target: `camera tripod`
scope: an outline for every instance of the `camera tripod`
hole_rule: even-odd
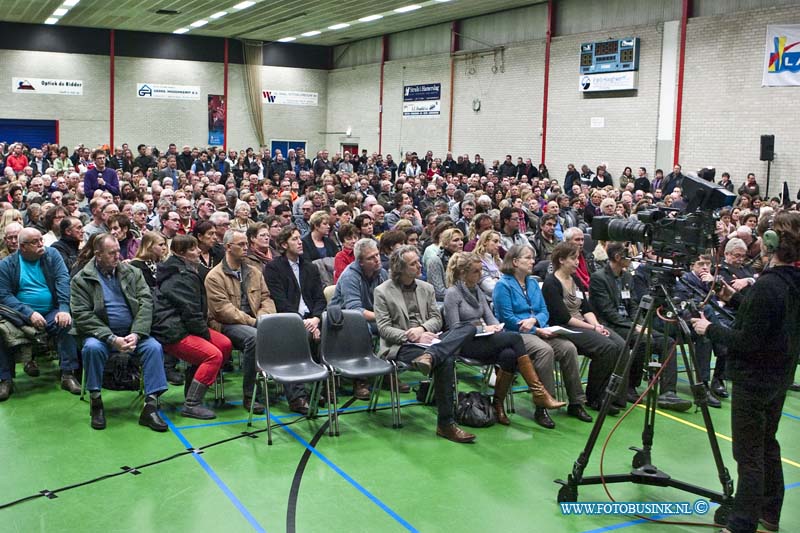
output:
[[[631,483],[656,486],[671,487],[703,497],[720,504],[714,516],[716,524],[725,524],[733,504],[733,482],[723,461],[707,403],[707,392],[703,383],[696,382],[694,371],[696,364],[694,348],[689,327],[671,299],[664,283],[651,285],[650,293],[642,298],[633,321],[634,325],[642,325],[638,332],[632,327],[626,340],[626,347],[618,356],[614,371],[604,392],[601,407],[585,447],[574,464],[573,468],[566,481],[556,480],[561,486],[558,493],[558,502],[577,502],[578,486],[608,483]],[[645,360],[649,362],[652,352],[652,331],[654,318],[660,306],[668,319],[677,322],[676,345],[689,345],[689,355],[682,349],[682,357],[695,402],[701,410],[713,457],[722,487],[722,493],[673,478],[653,465],[651,455],[655,431],[655,419],[658,391],[655,382],[649,390],[645,405],[645,416],[641,448],[630,447],[636,452],[631,463],[633,468],[629,473],[598,476],[583,476],[614,397],[626,392],[620,390],[630,370],[634,354],[642,342],[646,343]],[[659,365],[649,364],[648,369],[650,382],[655,378]],[[632,339],[634,343],[633,349],[627,350]]]

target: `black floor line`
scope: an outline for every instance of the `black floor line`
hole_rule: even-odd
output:
[[[287,508],[286,523],[286,529],[287,533],[295,533],[296,529],[296,509],[300,486],[305,469],[312,454],[309,448],[306,448],[297,466],[289,493]],[[310,442],[310,447],[315,447],[324,434],[330,424],[327,420],[319,429]],[[356,398],[352,397],[340,407],[347,408],[355,402]]]

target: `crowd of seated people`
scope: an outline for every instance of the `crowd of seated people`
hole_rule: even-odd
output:
[[[550,413],[566,405],[566,413],[588,423],[593,418],[584,407],[598,409],[617,358],[633,347],[625,344],[647,279],[646,265],[636,267],[634,253],[651,253],[639,243],[600,242],[590,238],[594,216],[630,218],[651,207],[685,208],[682,167],[676,165],[667,173],[626,166],[619,176],[605,165],[568,165],[563,181],[548,167],[508,155],[489,164],[479,156],[406,152],[397,162],[391,155],[290,151],[228,150],[170,145],[163,153],[154,146],[78,148],[0,143],[0,288],[1,322],[18,322],[18,335],[0,334],[0,402],[12,396],[17,362],[28,376],[39,377],[38,351],[22,357],[16,343],[52,342],[59,359],[62,389],[78,395],[84,370],[93,429],[107,426],[101,394],[104,368],[111,355],[128,354],[141,360],[146,401],[139,423],[159,432],[168,428],[157,412],[158,397],[172,385],[184,385],[183,416],[206,419],[216,416],[203,402],[204,394],[230,362],[232,349],[241,351],[243,408],[263,414],[265,401],[254,388],[257,319],[266,313],[296,313],[303,321],[313,350],[319,341],[322,314],[330,304],[362,312],[376,338],[377,355],[402,361],[435,378],[438,434],[457,443],[476,439],[454,423],[454,359],[460,355],[496,368],[493,404],[502,425],[510,423],[502,403],[518,373],[532,392],[535,422],[546,429],[556,427]],[[719,185],[738,193],[735,205],[717,211],[719,247],[695,258],[675,288],[682,298],[703,303],[718,274],[733,291],[746,292],[769,262],[760,240],[776,211],[799,209],[789,198],[763,198],[756,175],[749,174],[738,189],[725,171]],[[721,407],[726,396],[725,347],[695,335],[701,380],[707,385],[708,405]],[[640,347],[611,410],[612,414],[639,398],[646,352]],[[672,357],[662,374],[658,407],[686,411],[693,403],[677,394],[677,358]],[[283,387],[291,411],[309,413],[308,387],[298,384]],[[736,313],[714,298],[703,311],[712,322],[730,324]],[[666,324],[653,326],[654,343],[665,357],[675,342]],[[566,390],[567,402],[556,402],[554,371],[557,362]],[[352,388],[356,399],[370,399],[369,383],[356,381]],[[591,359],[585,391],[581,381],[579,355]],[[579,333],[557,332],[556,325]]]

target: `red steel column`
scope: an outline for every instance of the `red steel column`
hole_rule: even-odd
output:
[[[225,37],[224,42],[224,83],[223,106],[223,112],[224,116],[223,125],[223,151],[227,158],[227,146],[228,138],[227,134],[228,116],[228,87],[229,65],[229,39]]]
[[[688,19],[691,15],[691,0],[682,0],[682,14],[681,19],[678,75],[677,88],[676,114],[675,127],[674,144],[673,165],[679,164],[680,144],[682,113],[682,103],[684,79],[686,35]]]
[[[378,143],[378,153],[382,155],[383,113],[384,85],[384,76],[385,64],[388,59],[389,45],[389,40],[388,35],[382,35],[381,53],[379,95],[379,117],[378,136],[379,134]]]
[[[544,74],[542,120],[541,163],[546,163],[546,158],[547,123],[548,111],[549,77],[551,42],[554,31],[554,0],[548,0],[547,7],[547,20]]]
[[[115,95],[115,30],[111,28],[110,33],[110,102],[110,110],[109,114],[110,120],[110,142],[109,146],[112,154],[114,150],[114,133]]]
[[[451,24],[451,36],[450,59],[450,81],[449,116],[448,133],[447,152],[452,151],[453,112],[454,106],[453,98],[454,96],[454,77],[455,61],[454,54],[459,51],[460,45],[459,35],[460,29],[460,21],[454,20]]]

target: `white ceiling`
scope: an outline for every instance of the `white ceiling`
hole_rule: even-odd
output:
[[[241,0],[81,0],[58,21],[57,25],[168,33],[202,19],[210,20],[206,26],[191,30],[188,34],[221,37],[231,37],[267,41],[273,41],[287,37],[297,37],[296,43],[322,45],[334,45],[384,34],[540,3],[547,0],[452,0],[444,2],[433,0],[289,0],[259,0],[251,7],[238,11],[231,9]],[[0,0],[0,21],[41,24],[61,6],[64,0]],[[392,10],[415,3],[421,5],[420,9],[405,13],[396,13]],[[360,17],[383,13],[383,18],[373,22],[357,22]],[[339,23],[349,23],[351,27],[332,31],[327,27]],[[216,20],[209,19],[209,15],[226,10],[227,15]],[[301,37],[302,32],[322,31],[321,36]],[[176,10],[179,14],[156,14],[157,10]]]

